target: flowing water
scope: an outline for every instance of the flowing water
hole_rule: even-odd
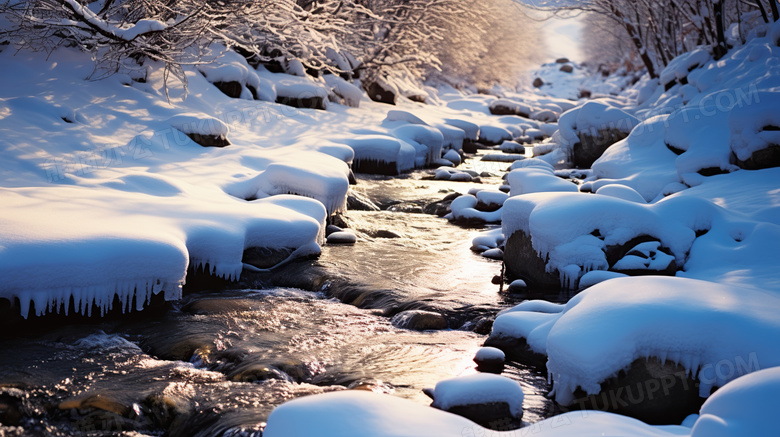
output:
[[[259,435],[273,407],[298,396],[347,389],[369,390],[406,398],[427,406],[431,401],[421,391],[442,379],[476,372],[472,358],[486,336],[472,331],[478,320],[492,319],[499,310],[518,302],[519,298],[500,293],[490,280],[500,272],[500,264],[469,252],[470,241],[480,230],[457,227],[436,216],[419,213],[420,207],[453,191],[466,192],[470,187],[491,185],[424,180],[425,171],[398,178],[364,177],[353,189],[386,208],[382,211],[349,211],[345,218],[361,239],[353,246],[325,246],[319,259],[297,263],[286,270],[286,278],[297,275],[317,277],[309,291],[289,287],[250,288],[251,280],[232,287],[188,292],[183,300],[134,315],[63,323],[61,318],[56,327],[21,324],[0,337],[0,435],[234,435]],[[526,392],[524,421],[533,423],[554,413],[551,403],[544,396],[548,388],[544,375],[518,364],[509,364],[503,374],[520,381]],[[446,315],[450,330],[419,332],[396,328],[388,317],[404,309],[431,309]],[[501,179],[494,177],[485,182],[498,185]]]

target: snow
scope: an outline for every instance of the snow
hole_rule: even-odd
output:
[[[605,185],[601,185],[596,191],[596,194],[614,197],[617,198],[638,203],[646,203],[645,199],[636,191],[629,186],[618,184],[609,184]]]
[[[665,85],[673,81],[678,81],[688,76],[689,72],[696,68],[703,66],[711,59],[711,55],[708,50],[702,49],[698,49],[684,54],[673,59],[669,64],[660,74],[659,78],[661,84]]]
[[[513,139],[513,134],[503,127],[491,125],[481,125],[479,129],[479,141],[482,142],[492,144],[500,144],[504,141]]]
[[[371,160],[386,163],[395,163],[398,172],[408,171],[415,167],[417,151],[414,147],[393,137],[381,135],[363,135],[345,139],[344,143],[352,148],[355,153],[354,161]]]
[[[541,437],[568,437],[574,432],[580,437],[592,437],[603,436],[606,432],[615,437],[657,437],[690,436],[690,428],[675,426],[651,426],[624,416],[599,412],[570,412],[539,422],[521,430],[500,432],[488,430],[462,417],[433,408],[423,408],[410,401],[386,395],[354,390],[341,391],[299,398],[284,404],[274,410],[269,417],[264,437],[308,437],[314,435],[326,437],[360,437],[368,435],[376,437],[428,437],[434,429],[436,435],[442,437],[456,437],[490,435],[512,437],[524,432]]]
[[[453,200],[451,204],[451,213],[447,215],[447,218],[451,218],[457,220],[464,220],[475,219],[483,221],[487,223],[498,223],[501,219],[501,209],[489,212],[481,211],[474,208],[477,206],[478,201],[477,197],[470,195],[463,195]]]
[[[495,360],[499,360],[501,361],[505,360],[505,356],[504,352],[499,349],[492,347],[481,347],[477,352],[474,357],[475,361]]]
[[[780,104],[780,95],[775,92],[760,92],[755,97],[757,101],[753,104],[742,108],[738,107],[727,113],[730,132],[729,143],[736,157],[745,162],[754,152],[765,149],[771,146],[780,147]]]
[[[511,196],[539,192],[578,192],[579,190],[576,184],[557,177],[554,173],[545,167],[536,165],[512,170],[507,176],[507,181],[511,188]]]
[[[554,393],[558,401],[564,404],[571,402],[574,388],[580,387],[590,394],[599,393],[600,383],[640,358],[655,357],[682,365],[687,372],[698,376],[700,397],[708,397],[711,390],[756,369],[780,365],[780,355],[775,343],[780,336],[780,323],[774,315],[780,308],[780,298],[761,290],[723,285],[690,279],[659,277],[633,277],[615,279],[598,284],[580,293],[567,304],[566,309],[552,327],[547,340],[548,369],[554,381]],[[728,304],[739,300],[740,306]]]
[[[457,151],[450,149],[444,154],[442,158],[447,160],[451,162],[454,166],[458,166],[461,162],[461,158],[459,153]]]
[[[219,119],[202,114],[186,113],[177,115],[168,119],[167,123],[172,127],[186,134],[195,134],[208,135],[222,137],[227,137],[229,134],[229,126]]]
[[[333,92],[342,99],[347,106],[358,108],[359,106],[364,94],[361,88],[353,84],[348,82],[339,76],[329,74],[324,76],[324,80],[328,87],[330,87]]]
[[[475,374],[444,380],[437,383],[434,390],[434,399],[432,406],[446,411],[453,407],[480,404],[504,402],[508,404],[510,412],[513,416],[521,416],[523,412],[523,393],[522,388],[518,382],[503,376],[487,373],[479,373]]]
[[[610,106],[600,101],[589,101],[582,106],[570,110],[561,115],[558,123],[559,127],[558,134],[553,136],[554,140],[559,139],[561,144],[570,147],[579,141],[579,135],[583,133],[595,136],[598,131],[610,129],[619,131],[628,134],[640,122],[635,117],[618,108]]]
[[[579,284],[579,288],[586,288],[601,282],[611,279],[622,277],[627,277],[628,275],[622,273],[600,270],[596,270],[585,273],[580,279]]]
[[[776,415],[777,411],[777,394],[780,390],[780,366],[768,369],[761,370],[738,379],[720,389],[705,402],[691,432],[691,437],[729,437],[739,435],[762,436],[771,436],[777,433]]]

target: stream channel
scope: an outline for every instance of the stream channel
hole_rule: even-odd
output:
[[[63,317],[51,323],[23,323],[2,331],[0,345],[0,436],[27,435],[51,436],[80,435],[261,436],[266,419],[275,406],[295,397],[349,388],[386,393],[429,406],[431,400],[421,391],[444,379],[476,372],[472,358],[486,338],[483,322],[492,320],[497,312],[526,298],[502,293],[490,280],[501,272],[501,261],[489,260],[469,251],[472,239],[483,229],[460,227],[434,215],[420,213],[421,207],[454,192],[466,193],[472,187],[495,188],[501,184],[500,173],[484,178],[482,184],[431,180],[430,169],[392,178],[362,175],[351,189],[383,207],[381,211],[346,211],[345,218],[359,238],[354,246],[325,245],[320,258],[292,263],[278,273],[290,287],[268,286],[266,279],[187,291],[181,301],[156,306],[140,313],[99,318]],[[523,421],[532,424],[555,413],[554,405],[545,396],[549,388],[544,374],[518,363],[508,363],[503,374],[520,382],[525,392]],[[429,309],[445,315],[450,329],[420,332],[397,328],[390,323],[391,315],[406,309]],[[479,161],[470,161],[465,166],[479,167]],[[544,296],[565,301],[566,296]],[[509,165],[493,163],[498,169]]]

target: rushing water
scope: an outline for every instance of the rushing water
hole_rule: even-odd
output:
[[[138,315],[74,323],[51,328],[25,325],[3,334],[0,345],[0,435],[162,435],[260,435],[268,415],[276,405],[299,396],[349,388],[375,391],[402,397],[427,405],[431,401],[420,391],[445,378],[476,372],[472,358],[486,337],[467,330],[479,318],[492,318],[497,311],[519,301],[500,293],[490,279],[500,273],[500,263],[479,257],[467,249],[478,230],[456,227],[437,217],[416,212],[423,203],[441,199],[450,191],[465,192],[474,185],[420,179],[427,173],[419,172],[403,178],[363,178],[354,189],[392,210],[375,212],[349,211],[346,219],[361,238],[355,246],[326,246],[320,259],[298,264],[297,270],[315,271],[324,278],[318,292],[290,288],[209,290],[187,293],[181,302]],[[503,374],[520,381],[526,394],[524,421],[535,422],[551,414],[551,404],[544,396],[548,388],[544,376],[520,365],[509,365]],[[388,316],[408,308],[433,309],[446,314],[451,330],[416,332],[393,327]]]

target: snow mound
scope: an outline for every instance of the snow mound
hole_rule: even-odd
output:
[[[727,384],[711,396],[703,405],[691,432],[691,437],[727,437],[746,436],[767,437],[776,435],[777,431],[776,411],[777,401],[777,394],[780,390],[780,366],[764,370],[761,370],[739,378]]]
[[[276,408],[269,417],[264,437],[306,437],[323,434],[323,430],[327,430],[327,435],[346,437],[429,437],[434,429],[437,437],[454,437],[492,435],[511,437],[518,434],[517,430],[503,433],[488,430],[462,417],[436,409],[423,407],[410,401],[391,396],[354,390],[349,390],[297,398]],[[651,426],[624,416],[600,412],[571,412],[539,422],[526,429],[533,430],[535,437],[568,437],[574,434],[580,437],[596,437],[608,432],[610,436],[630,437],[662,437],[685,436],[690,434],[690,428],[675,426]]]
[[[771,147],[780,148],[780,92],[763,92],[756,95],[756,102],[752,105],[736,108],[728,114],[728,125],[730,129],[730,143],[731,149],[740,161],[747,161],[754,153]]]
[[[564,405],[572,401],[574,391],[578,386],[591,395],[599,392],[601,382],[627,368],[636,359],[653,357],[679,364],[699,380],[699,396],[708,397],[712,388],[720,387],[744,374],[763,368],[780,365],[780,352],[776,347],[776,341],[780,336],[780,323],[774,315],[780,308],[780,298],[762,290],[716,284],[711,282],[680,278],[654,277],[616,278],[597,284],[574,297],[551,328],[547,340],[548,369],[554,381],[553,395]],[[729,304],[738,301],[739,305]]]
[[[444,380],[437,383],[434,390],[434,399],[432,406],[446,411],[458,406],[504,402],[508,404],[512,416],[521,416],[523,412],[523,393],[522,388],[518,382],[502,376],[486,373],[478,373],[471,375]]]
[[[529,193],[542,192],[578,192],[579,190],[577,185],[569,181],[557,177],[547,166],[535,164],[533,165],[519,168],[511,171],[507,176],[507,181],[511,188],[510,192],[511,196],[516,196]]]

